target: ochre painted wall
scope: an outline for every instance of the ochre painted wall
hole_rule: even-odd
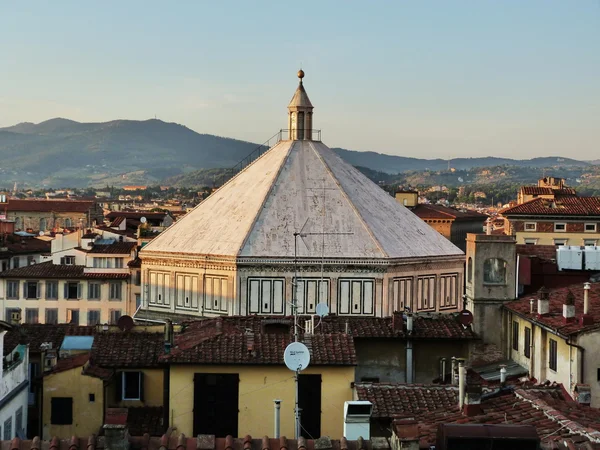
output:
[[[189,436],[193,434],[193,423],[194,373],[238,373],[240,378],[239,391],[239,411],[238,436],[250,435],[257,437],[267,435],[272,436],[274,426],[273,399],[281,399],[281,436],[294,438],[294,401],[295,393],[293,373],[283,366],[179,366],[173,365],[170,369],[170,426],[176,427],[179,432]],[[344,402],[352,399],[351,383],[354,379],[354,367],[308,367],[302,374],[322,374],[321,417],[321,436],[343,436],[343,412]]]
[[[127,400],[118,402],[116,402],[116,396],[115,392],[116,386],[116,382],[113,380],[106,390],[106,400],[108,407],[121,407],[125,408],[129,407],[148,406],[163,406],[163,385],[164,373],[162,368],[160,369],[132,369],[128,371],[140,371],[144,373],[144,401]]]
[[[103,381],[93,377],[82,375],[82,367],[77,367],[73,369],[45,376],[43,386],[43,439],[47,440],[54,436],[58,436],[62,438],[70,436],[88,436],[97,432],[103,423]],[[51,405],[53,397],[73,397],[73,423],[69,425],[51,425]],[[89,394],[94,394],[95,402],[90,402]]]

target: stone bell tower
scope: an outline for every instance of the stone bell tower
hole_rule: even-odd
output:
[[[304,71],[300,69],[298,72],[299,84],[288,106],[288,118],[289,140],[312,140],[312,123],[313,107],[305,90],[303,85]]]

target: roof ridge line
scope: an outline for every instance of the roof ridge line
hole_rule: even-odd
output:
[[[346,192],[333,173],[333,172],[323,157],[319,153],[316,149],[314,145],[313,141],[309,141],[310,146],[317,157],[322,163],[331,178],[338,187],[344,198],[359,219],[363,226],[363,227],[375,243],[377,247],[384,257],[390,258],[390,255],[384,250],[382,245],[379,241],[375,236],[366,222],[354,204],[349,198]],[[334,154],[336,153],[331,150]],[[325,145],[321,143],[321,145]]]
[[[236,259],[241,255],[243,249],[247,243],[258,220],[264,208],[266,201],[270,196],[280,176],[282,171],[285,166],[294,147],[297,143],[297,141],[291,141],[291,145],[287,148],[287,153],[279,165],[277,172],[274,176],[271,183],[262,200],[249,227],[246,231],[245,236],[240,245],[235,255]],[[271,152],[276,146],[283,142],[288,142],[286,141],[281,141],[254,161],[256,161],[266,154]],[[253,162],[241,171],[241,173],[248,167],[255,163]]]
[[[518,389],[514,391],[514,395],[518,398],[532,405],[534,408],[542,411],[547,418],[561,425],[572,433],[582,435],[588,438],[591,442],[600,443],[600,431],[595,430],[588,432],[589,428],[576,421],[571,419],[560,411],[548,404],[545,400],[538,398],[533,399],[524,389]]]

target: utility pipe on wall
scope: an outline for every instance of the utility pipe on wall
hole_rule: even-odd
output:
[[[274,405],[274,438],[279,438],[280,436],[280,408],[281,400],[279,399],[275,399],[274,401],[273,399]]]

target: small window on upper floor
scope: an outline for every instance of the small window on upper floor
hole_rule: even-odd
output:
[[[65,256],[61,258],[60,263],[60,264],[65,265],[75,265],[75,256]]]
[[[554,223],[554,231],[557,232],[566,232],[567,227],[566,223]]]
[[[585,232],[596,232],[597,230],[597,224],[595,223],[585,223],[584,228]]]
[[[536,245],[537,243],[537,239],[535,238],[527,238],[523,240],[526,245]]]
[[[524,226],[524,230],[527,231],[536,231],[537,225],[537,223],[535,222],[525,222]]]
[[[506,284],[506,272],[507,262],[501,259],[497,258],[490,258],[484,261],[484,283],[489,284]]]

